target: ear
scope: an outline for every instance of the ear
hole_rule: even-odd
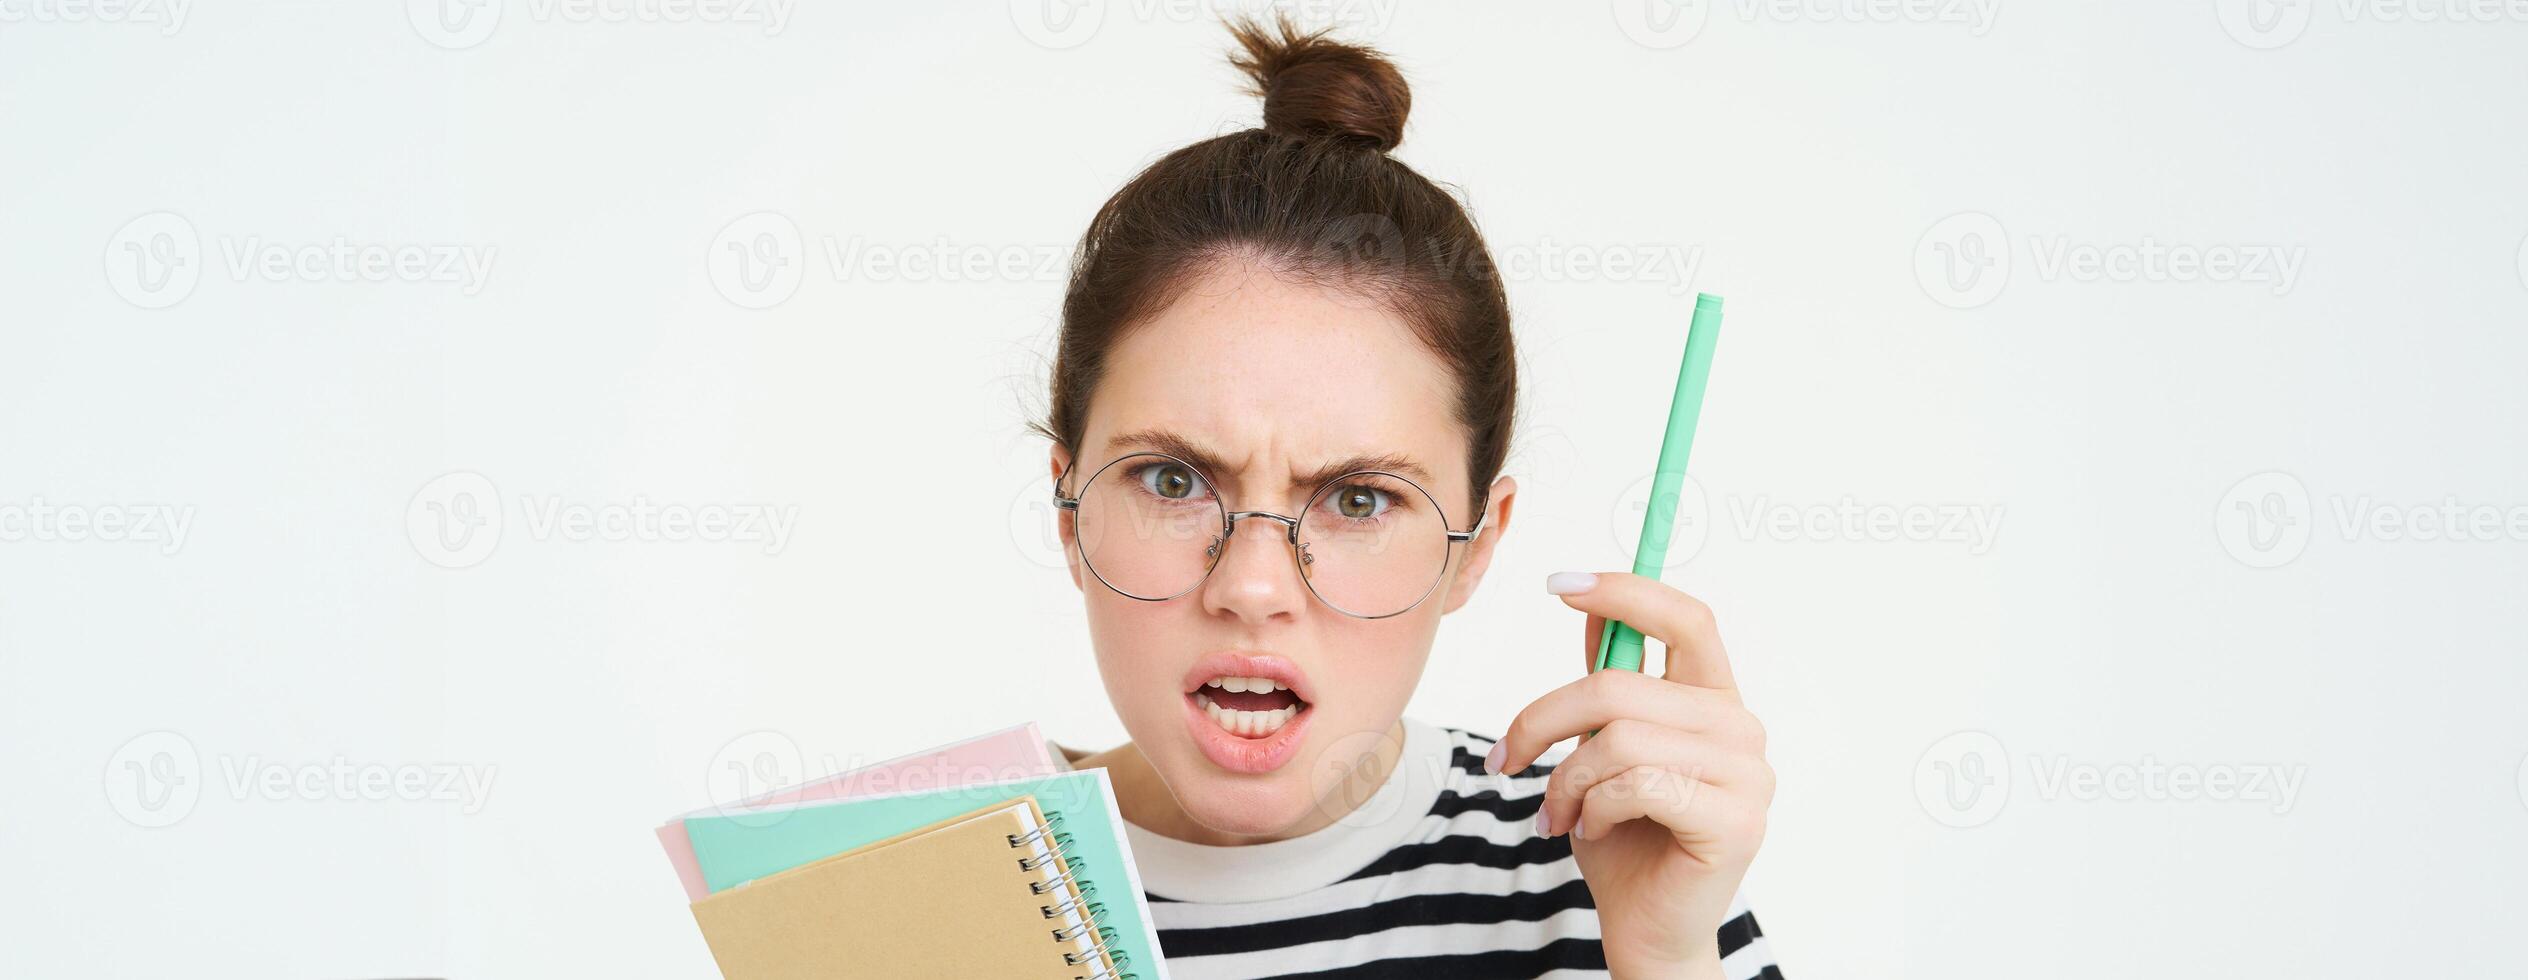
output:
[[[1082,568],[1077,557],[1075,514],[1055,507],[1053,516],[1070,575],[1076,588],[1085,588]],[[1071,462],[1071,453],[1056,440],[1050,451],[1050,470],[1052,486],[1062,490],[1062,479]]]
[[[1514,479],[1504,475],[1492,485],[1482,531],[1466,546],[1464,556],[1451,582],[1442,614],[1454,612],[1470,598],[1488,569],[1500,540],[1509,528],[1514,509],[1517,487]]]

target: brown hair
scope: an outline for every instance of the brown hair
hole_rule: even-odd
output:
[[[1327,39],[1325,30],[1303,33],[1283,18],[1270,29],[1246,19],[1229,25],[1240,51],[1231,58],[1263,100],[1263,126],[1202,141],[1171,152],[1132,179],[1097,211],[1075,253],[1052,374],[1050,417],[1035,428],[1077,455],[1090,403],[1110,351],[1128,329],[1165,308],[1188,282],[1224,258],[1260,259],[1282,274],[1376,299],[1411,325],[1420,340],[1442,360],[1456,381],[1455,416],[1471,437],[1468,474],[1478,518],[1506,457],[1514,413],[1516,370],[1507,303],[1492,260],[1473,222],[1453,196],[1386,152],[1399,144],[1411,101],[1406,82],[1394,65],[1376,51]]]

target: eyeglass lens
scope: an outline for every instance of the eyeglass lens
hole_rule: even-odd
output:
[[[1303,580],[1321,601],[1349,615],[1374,618],[1402,613],[1427,596],[1445,569],[1449,542],[1446,522],[1435,501],[1412,483],[1386,474],[1355,472],[1320,487],[1297,517],[1297,559]],[[1198,469],[1171,456],[1135,453],[1099,469],[1076,494],[1076,533],[1083,562],[1109,587],[1135,598],[1158,600],[1185,594],[1200,584],[1226,548],[1227,506]]]

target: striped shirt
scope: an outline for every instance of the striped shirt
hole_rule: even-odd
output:
[[[1607,977],[1596,907],[1564,836],[1538,837],[1532,827],[1552,764],[1569,752],[1560,748],[1515,777],[1484,773],[1482,761],[1495,739],[1406,719],[1404,747],[1396,770],[1361,805],[1327,828],[1286,840],[1246,846],[1200,846],[1126,826],[1169,975],[1176,980],[1293,976],[1325,978]],[[1717,933],[1724,974],[1732,980],[1782,977],[1751,910],[1740,895]]]

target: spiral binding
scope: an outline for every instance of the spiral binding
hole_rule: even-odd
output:
[[[1116,972],[1130,965],[1128,956],[1119,948],[1116,930],[1104,923],[1108,908],[1096,900],[1095,887],[1077,877],[1086,868],[1086,861],[1069,853],[1074,837],[1061,829],[1062,817],[1058,812],[1044,811],[1044,823],[1024,833],[1004,835],[1011,848],[1032,848],[1041,843],[1047,848],[1043,855],[1022,855],[1015,861],[1023,872],[1058,871],[1049,877],[1029,881],[1030,892],[1039,896],[1060,893],[1060,901],[1039,906],[1046,919],[1061,919],[1078,912],[1081,921],[1048,930],[1054,941],[1071,945],[1093,938],[1085,950],[1066,949],[1063,955],[1067,966],[1093,968],[1094,972],[1076,975],[1075,980],[1137,980],[1136,973]]]

